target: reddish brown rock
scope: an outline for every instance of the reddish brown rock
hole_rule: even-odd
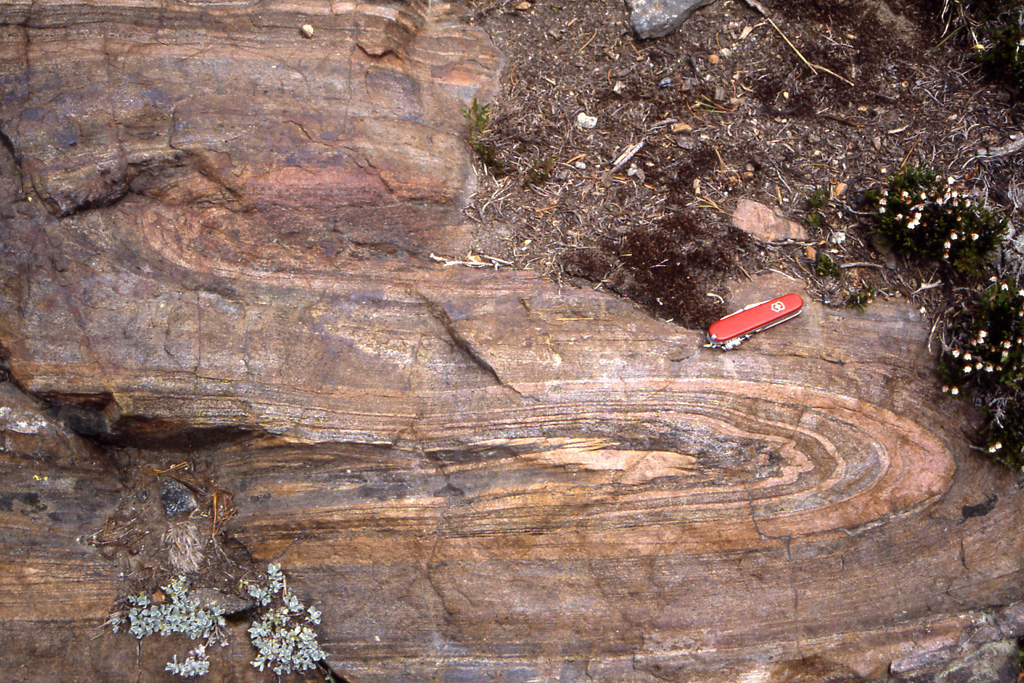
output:
[[[732,225],[763,241],[798,240],[807,240],[808,236],[804,227],[800,224],[792,220],[779,215],[763,204],[747,199],[740,199],[732,216]]]
[[[677,681],[922,680],[1024,630],[1022,495],[1011,475],[968,452],[964,406],[938,393],[924,325],[911,307],[877,302],[863,313],[827,310],[809,300],[803,315],[726,353],[702,347],[702,334],[653,320],[626,302],[589,290],[562,290],[530,273],[442,269],[424,254],[470,238],[457,210],[471,173],[461,136],[460,101],[493,87],[498,58],[483,36],[417,3],[176,3],[157,10],[133,3],[48,5],[37,0],[3,8],[1,128],[11,143],[0,151],[0,346],[16,385],[0,384],[0,508],[2,669],[10,680],[169,680],[163,664],[184,645],[99,629],[117,597],[182,569],[164,532],[182,521],[142,517],[160,501],[139,499],[183,462],[201,503],[189,520],[208,540],[191,581],[216,589],[213,565],[241,572],[280,561],[296,594],[323,610],[322,641],[332,668],[350,681],[499,680]],[[214,652],[211,680],[272,680],[249,665],[252,654],[237,624],[228,648]],[[735,302],[756,301],[792,288],[789,281],[761,280],[737,288]],[[74,79],[67,44],[75,40],[90,76]]]

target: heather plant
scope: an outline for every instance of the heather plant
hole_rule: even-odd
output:
[[[943,179],[927,167],[916,167],[894,174],[884,188],[867,194],[877,220],[874,231],[896,251],[908,256],[944,262],[960,274],[977,276],[982,275],[990,257],[1006,235],[1007,222],[970,197],[952,176]]]
[[[981,435],[984,451],[998,461],[1013,468],[1024,465],[1024,333],[1024,292],[1018,253],[1010,242],[1005,243],[1003,276],[991,276],[985,288],[983,276],[993,270],[992,257],[1007,235],[1008,222],[969,197],[953,177],[943,178],[928,168],[916,167],[893,175],[884,188],[868,193],[876,220],[874,229],[894,250],[907,256],[946,263],[945,278],[982,291],[967,302],[965,309],[948,321],[946,332],[948,339],[939,367],[945,393],[974,402],[985,409],[987,416]]]
[[[1016,467],[1024,465],[1024,375],[1024,290],[1013,283],[993,277],[990,286],[981,293],[966,322],[956,328],[954,343],[943,355],[939,368],[944,380],[943,391],[955,396],[973,397],[986,408],[988,419],[982,433],[984,448],[991,456],[1009,466]]]
[[[873,287],[869,284],[865,284],[849,293],[845,302],[845,305],[850,308],[855,308],[863,312],[869,304],[874,301],[875,291]]]

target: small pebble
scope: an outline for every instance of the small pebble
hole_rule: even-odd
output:
[[[691,125],[683,122],[679,122],[671,124],[670,129],[672,133],[685,133],[692,132],[693,129]]]
[[[588,115],[584,112],[579,112],[576,121],[577,126],[582,129],[593,129],[597,125],[598,117]]]
[[[719,54],[711,53],[708,58],[709,63],[713,65],[717,65],[720,61]]]
[[[312,38],[314,34],[314,30],[313,26],[309,24],[306,24],[301,27],[301,31],[305,38]]]

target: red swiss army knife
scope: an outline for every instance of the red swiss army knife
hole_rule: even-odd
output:
[[[727,350],[732,349],[754,334],[794,318],[802,312],[803,300],[798,294],[790,293],[777,298],[750,305],[715,322],[708,328],[707,335],[710,346]]]

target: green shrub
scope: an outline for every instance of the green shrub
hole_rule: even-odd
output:
[[[1016,88],[1019,96],[1024,89],[1024,32],[1018,22],[1011,22],[1006,24],[992,28],[988,35],[991,45],[981,52],[978,58],[988,71],[997,77],[1005,80]]]
[[[944,179],[927,167],[917,167],[894,174],[883,189],[867,193],[877,222],[873,230],[896,251],[908,256],[945,262],[960,274],[977,276],[983,274],[990,256],[1003,240],[1007,229],[1007,219],[999,217],[968,196],[952,176]]]
[[[497,151],[496,147],[483,141],[484,136],[490,124],[490,104],[481,105],[474,96],[470,106],[462,111],[466,121],[467,133],[470,144],[483,164],[489,169],[496,172],[501,170],[503,165],[497,157]]]
[[[527,187],[531,185],[542,184],[548,180],[556,162],[555,157],[549,156],[542,160],[535,160],[531,168],[527,170],[522,182],[523,187]]]
[[[976,52],[976,58],[990,75],[1006,82],[1016,89],[1018,98],[1024,96],[1024,9],[1019,0],[948,0],[943,3],[942,20],[949,26],[956,26],[951,34],[959,33],[964,36],[969,34],[971,40],[962,42]]]
[[[819,209],[825,207],[829,202],[830,197],[829,192],[826,188],[816,188],[811,194],[808,200],[808,203],[811,209]]]
[[[816,270],[817,274],[822,277],[831,277],[838,278],[841,274],[841,270],[835,262],[826,254],[822,253],[817,255]]]

